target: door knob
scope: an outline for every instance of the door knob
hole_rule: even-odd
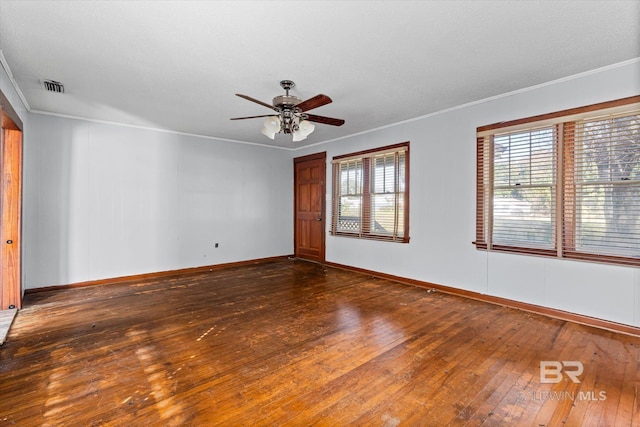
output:
[[[12,244],[13,242],[13,240],[7,240],[6,243],[8,244]]]

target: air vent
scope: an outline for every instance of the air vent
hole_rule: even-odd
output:
[[[64,93],[64,87],[62,83],[56,81],[50,80],[44,80],[43,83],[46,90],[51,92]]]

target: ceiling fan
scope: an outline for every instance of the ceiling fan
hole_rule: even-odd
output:
[[[294,142],[303,140],[314,131],[315,126],[312,122],[337,126],[343,125],[345,121],[341,119],[315,115],[306,113],[308,111],[333,102],[327,95],[321,94],[317,95],[304,101],[299,97],[289,94],[289,90],[295,86],[294,82],[290,80],[282,80],[279,85],[286,91],[285,95],[280,95],[273,98],[273,106],[243,94],[236,94],[237,96],[264,106],[278,112],[276,114],[231,118],[231,120],[239,120],[266,117],[262,131],[263,134],[271,139],[275,139],[275,134],[281,132],[287,134],[292,134]]]

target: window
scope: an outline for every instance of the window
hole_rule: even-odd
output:
[[[520,131],[495,136],[493,154],[494,174],[493,197],[493,243],[511,246],[526,246],[554,250],[555,206],[555,196],[556,186],[554,169],[555,163],[555,145],[556,135],[554,129],[549,127],[528,131]]]
[[[409,242],[409,142],[335,157],[332,162],[333,168],[333,189],[331,234],[345,236],[402,242]]]
[[[477,220],[476,243],[477,249],[527,253],[640,266],[640,95],[630,98],[519,120],[477,128]]]

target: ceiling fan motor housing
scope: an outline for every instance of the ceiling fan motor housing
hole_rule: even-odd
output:
[[[284,108],[289,107],[289,108],[293,107],[303,101],[302,99],[296,96],[290,95],[281,95],[273,98],[273,107]]]

